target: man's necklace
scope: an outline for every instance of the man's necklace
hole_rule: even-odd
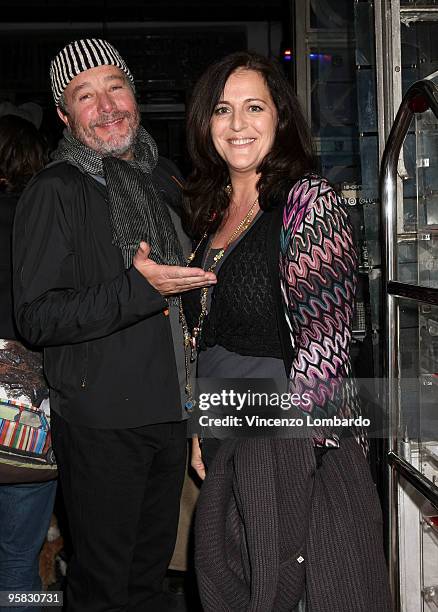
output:
[[[191,382],[191,364],[196,360],[200,339],[205,318],[208,313],[207,303],[208,301],[208,287],[203,287],[200,291],[200,304],[201,308],[197,323],[190,333],[183,308],[181,294],[179,297],[179,318],[183,333],[185,368],[185,391],[187,399],[185,403],[185,408],[187,412],[191,412],[195,405],[196,401],[193,396],[193,390]],[[206,271],[213,272],[224,255],[230,244],[238,238],[251,225],[258,200],[257,196],[244,218],[239,223],[227,240],[226,243],[214,256],[211,264]],[[193,261],[200,246],[207,237],[209,232],[205,232],[193,251],[187,259],[187,267]],[[205,262],[208,261],[212,249],[211,242],[205,257]]]

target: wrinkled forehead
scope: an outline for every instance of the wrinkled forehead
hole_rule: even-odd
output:
[[[104,86],[113,81],[122,81],[129,84],[129,80],[128,79],[122,70],[115,66],[109,65],[105,65],[89,69],[82,72],[77,75],[69,82],[64,91],[65,99],[74,99],[78,92],[88,87],[92,89]]]

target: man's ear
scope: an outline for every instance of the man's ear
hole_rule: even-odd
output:
[[[70,127],[69,124],[69,122],[68,115],[63,112],[60,107],[57,107],[57,113],[62,122],[68,127]]]

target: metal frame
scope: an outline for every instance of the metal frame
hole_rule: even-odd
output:
[[[438,288],[435,288],[409,284],[396,281],[388,281],[387,286],[388,293],[393,296],[419,301],[432,305],[438,305]]]
[[[297,96],[299,100],[308,123],[311,124],[311,106],[310,91],[311,87],[310,80],[310,67],[307,58],[308,38],[307,34],[308,28],[307,2],[302,0],[295,0],[294,30],[295,52],[295,60],[296,72],[295,79]]]
[[[386,140],[389,135],[391,127],[402,99],[401,60],[400,11],[400,0],[375,0],[375,7],[376,70],[377,86],[377,104],[379,121],[378,125],[379,139],[379,159],[382,159]]]
[[[401,62],[400,0],[375,0],[374,10],[375,26],[377,98],[378,128],[379,160],[383,158],[385,147],[385,143],[388,137],[402,97]],[[400,609],[400,584],[398,546],[398,488],[395,471],[388,467],[385,480],[386,484],[382,499],[390,583],[395,611]],[[399,202],[402,195],[401,180],[395,176],[392,185],[392,193]],[[377,350],[378,354],[376,361],[380,364],[381,360],[385,363],[385,356],[379,353],[385,337],[385,325],[383,325]],[[380,327],[383,322],[390,323],[394,322],[387,314],[384,308],[383,297],[386,291],[382,291],[381,316]],[[384,456],[389,452],[389,441],[384,441],[383,448]],[[386,228],[381,234],[381,242],[384,246],[386,242]],[[380,300],[380,295],[376,294],[373,299]],[[381,216],[384,217],[383,206]],[[383,257],[382,262],[384,267],[385,262]]]
[[[392,451],[388,453],[388,461],[391,466],[420,493],[438,510],[438,488],[434,485],[415,468],[409,463]]]
[[[295,0],[294,5],[294,30],[295,52],[295,74],[296,92],[307,121],[311,126],[311,68],[308,56],[311,46],[319,44],[325,44],[336,45],[340,48],[346,48],[349,43],[349,32],[346,30],[338,30],[334,31],[322,29],[310,28],[310,0]]]
[[[436,21],[438,18],[438,6],[421,7],[415,6],[412,7],[408,6],[404,6],[400,8],[400,19],[403,24],[408,25],[411,23],[419,21]]]

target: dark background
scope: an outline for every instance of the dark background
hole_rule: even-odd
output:
[[[126,61],[134,76],[143,123],[156,139],[161,153],[175,161],[185,173],[189,170],[184,140],[184,119],[186,104],[194,83],[206,67],[215,60],[233,51],[250,48],[280,60],[285,47],[291,46],[291,17],[292,3],[284,0],[241,0],[237,3],[230,0],[144,0],[74,0],[61,2],[52,0],[1,0],[0,49],[0,101],[8,100],[16,104],[31,101],[39,103],[45,111],[42,128],[54,147],[61,133],[61,125],[56,116],[51,98],[48,73],[51,58],[67,43],[74,39],[86,37],[102,37],[114,44]],[[286,70],[293,79],[291,62],[284,62]]]

